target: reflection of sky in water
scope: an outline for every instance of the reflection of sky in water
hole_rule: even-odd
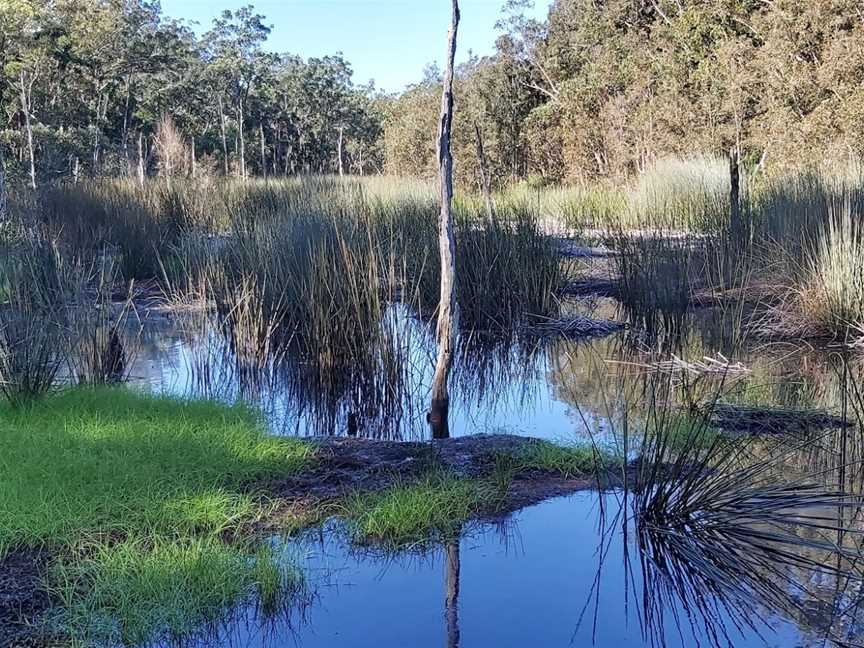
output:
[[[584,434],[583,414],[595,432],[602,427],[602,417],[589,411],[579,414],[572,405],[556,396],[556,386],[550,382],[546,351],[519,354],[506,349],[480,368],[457,366],[451,379],[450,431],[455,436],[479,433],[513,433],[571,442]],[[212,396],[232,400],[242,396],[232,370],[213,363],[210,389],[202,389],[195,366],[208,344],[213,345],[212,358],[220,357],[222,341],[215,335],[190,335],[184,331],[181,321],[166,317],[146,319],[143,337],[133,359],[132,384],[171,394]],[[434,345],[418,324],[411,340],[410,384],[400,426],[405,438],[420,438],[426,434],[425,411],[431,379]],[[245,397],[261,406],[275,430],[290,434],[314,434],[322,432],[309,409],[277,384]],[[344,410],[336,419],[336,433],[344,434]]]
[[[507,432],[567,442],[593,440],[601,445],[615,445],[616,439],[607,412],[621,415],[621,408],[642,398],[635,386],[609,380],[612,375],[636,374],[635,364],[646,360],[624,345],[620,334],[606,338],[580,341],[558,340],[528,347],[524,341],[503,343],[463,340],[458,348],[451,380],[450,431],[455,436],[478,433]],[[235,367],[224,361],[226,348],[220,336],[182,317],[154,316],[147,318],[132,370],[133,383],[173,394],[250,400],[260,407],[276,432],[297,435],[346,433],[349,413],[358,418],[360,435],[409,439],[425,438],[428,434],[425,418],[434,359],[434,344],[431,334],[420,323],[395,311],[393,320],[400,329],[400,351],[406,359],[398,398],[392,398],[385,415],[362,388],[346,387],[335,398],[317,400],[297,370],[298,362],[274,372],[274,382],[253,391],[241,390]],[[761,345],[732,356],[754,370],[748,375],[727,379],[721,387],[724,399],[788,407],[832,407],[839,398],[826,354]],[[676,354],[695,361],[717,352],[703,341],[711,337],[705,333]],[[209,361],[208,381],[202,380],[203,357]]]
[[[599,582],[599,600],[589,600],[598,566],[598,497],[592,492],[546,502],[514,514],[507,533],[488,525],[463,537],[460,544],[459,646],[589,646],[645,646],[640,625],[641,583],[637,561],[625,593],[624,542],[620,531],[613,534]],[[422,557],[389,559],[364,555],[346,544],[337,532],[290,542],[285,551],[299,555],[316,594],[310,606],[291,619],[259,624],[251,610],[203,645],[266,646],[448,646],[448,632],[444,608],[447,553],[441,547]],[[600,340],[552,343],[535,350],[501,344],[473,356],[462,348],[451,379],[451,434],[460,435],[484,432],[508,432],[564,441],[583,441],[590,435],[602,443],[615,443],[605,411],[620,412],[639,392],[609,385],[609,372],[633,373],[627,366],[606,361],[633,359],[623,353],[620,335]],[[199,366],[204,349],[216,360],[224,348],[218,336],[185,326],[179,318],[148,318],[132,371],[134,384],[173,394],[216,397],[231,401],[244,396],[259,405],[275,430],[290,434],[345,433],[346,406],[342,403],[334,418],[321,421],[301,393],[278,381],[251,395],[239,388],[235,370],[218,362],[211,363],[208,386],[203,388]],[[829,406],[837,396],[822,356],[761,349],[739,356],[754,371],[741,382],[747,390],[729,389],[729,399],[759,399],[772,404]],[[404,408],[395,426],[402,438],[426,437],[425,413],[434,347],[427,331],[414,323],[406,344],[410,358]],[[753,631],[727,627],[733,646],[822,646],[821,641],[801,636],[795,625],[772,615],[762,641]],[[670,616],[665,639],[667,646],[709,645],[703,632],[692,639],[685,614],[683,639]],[[697,344],[679,355],[696,358],[713,351]],[[581,626],[578,621],[587,602],[588,608]],[[613,498],[605,498],[610,510],[616,506]]]
[[[356,553],[335,534],[311,537],[287,546],[286,551],[300,557],[314,590],[313,604],[302,614],[294,614],[290,623],[283,619],[260,625],[251,611],[216,636],[200,644],[253,648],[297,645],[303,648],[343,646],[360,647],[448,646],[457,627],[462,647],[581,646],[620,647],[645,645],[640,627],[641,582],[638,563],[627,581],[624,566],[624,538],[617,526],[612,535],[602,574],[598,601],[591,592],[597,575],[600,515],[596,493],[584,493],[548,501],[516,513],[504,529],[489,524],[461,538],[459,556],[458,624],[448,626],[445,605],[448,562],[444,547],[423,556],[382,559]],[[769,616],[767,628],[761,628],[765,642],[752,630],[737,631],[727,617],[727,631],[734,647],[764,646],[783,647],[810,645],[791,622]],[[676,609],[683,623],[681,636],[669,616],[665,638],[668,647],[710,646],[697,617],[695,638],[681,608]],[[605,497],[607,517],[617,505],[614,497]]]

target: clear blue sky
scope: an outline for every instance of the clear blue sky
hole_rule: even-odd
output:
[[[207,30],[212,20],[225,9],[234,9],[253,3],[257,12],[265,15],[274,27],[266,47],[272,51],[299,54],[305,58],[342,52],[353,67],[355,83],[364,83],[373,78],[378,87],[390,92],[402,90],[405,86],[421,79],[424,66],[431,61],[443,65],[451,4],[449,0],[235,0],[161,0],[165,15],[201,23],[194,30],[199,33]],[[481,56],[492,53],[497,35],[495,28],[504,0],[460,0],[461,16],[457,61],[466,60],[469,50]],[[536,0],[531,16],[545,17],[551,0]]]

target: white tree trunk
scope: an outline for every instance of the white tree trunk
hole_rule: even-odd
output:
[[[8,203],[5,176],[5,163],[2,151],[0,148],[0,223],[1,223],[8,218]]]
[[[37,187],[36,180],[35,151],[31,121],[30,114],[30,94],[26,83],[23,70],[19,75],[20,87],[20,100],[25,122],[25,131],[26,135],[29,159],[29,171],[31,188],[35,190]]]
[[[442,96],[437,148],[439,165],[441,208],[439,219],[440,285],[440,297],[437,324],[437,357],[432,389],[432,401],[428,419],[435,439],[449,436],[448,416],[449,404],[448,378],[451,369],[455,335],[454,323],[456,306],[455,281],[456,277],[455,242],[452,209],[453,187],[453,162],[450,147],[453,111],[453,80],[458,28],[460,16],[458,0],[452,0],[452,21],[448,36],[448,51]]]
[[[226,176],[230,175],[230,170],[228,154],[225,120],[222,97],[221,94],[218,98],[218,103],[220,122],[220,127],[223,155],[224,175]]]
[[[261,154],[261,165],[262,175],[266,181],[267,176],[266,155],[265,137],[264,134],[263,123],[259,123],[260,150]]]
[[[245,179],[247,175],[245,155],[244,117],[243,102],[242,97],[238,104],[238,139],[239,147],[240,169],[241,177]]]
[[[139,132],[138,141],[138,175],[139,185],[143,188],[145,181],[145,171],[144,152],[143,133]]]
[[[340,126],[338,130],[337,154],[338,160],[338,172],[340,177],[344,177],[343,154],[344,126]]]

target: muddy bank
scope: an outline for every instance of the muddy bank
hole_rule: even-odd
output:
[[[45,637],[35,630],[35,625],[50,606],[50,599],[44,587],[44,576],[48,558],[44,553],[33,550],[15,550],[0,561],[0,648],[7,648],[45,645]]]
[[[464,437],[436,440],[428,442],[402,442],[353,438],[323,438],[312,441],[318,448],[320,458],[315,468],[287,479],[267,484],[263,487],[282,504],[265,526],[275,530],[286,518],[307,512],[336,501],[348,494],[359,491],[369,492],[381,490],[398,483],[410,482],[433,468],[444,469],[460,477],[482,478],[492,472],[496,458],[502,455],[517,457],[532,446],[544,442],[530,437],[510,435],[474,435]],[[598,487],[597,479],[593,476],[574,478],[561,476],[553,470],[516,470],[510,483],[506,505],[489,511],[490,515],[503,515],[549,498]],[[603,476],[601,487],[610,487],[616,484],[616,474],[610,473]]]

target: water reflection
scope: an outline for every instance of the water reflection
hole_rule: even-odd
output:
[[[253,605],[221,631],[192,643],[197,646],[214,645],[250,648],[291,645],[313,648],[317,646],[528,646],[701,646],[825,646],[826,629],[854,597],[852,590],[840,591],[837,580],[815,574],[791,563],[780,564],[784,575],[808,586],[808,596],[790,591],[789,600],[798,603],[786,609],[747,596],[743,585],[734,592],[719,586],[718,573],[703,560],[693,560],[658,541],[649,528],[639,528],[619,492],[604,495],[602,505],[594,492],[549,501],[519,512],[505,524],[473,526],[454,542],[422,554],[385,555],[352,546],[337,529],[285,543],[285,550],[302,557],[315,594],[313,604],[287,616],[259,624]],[[847,612],[835,625],[846,645],[854,645],[862,628]]]
[[[429,327],[403,308],[393,307],[384,322],[386,344],[370,363],[364,363],[354,371],[338,372],[324,380],[302,358],[287,352],[258,363],[243,362],[210,316],[182,314],[147,316],[131,371],[135,384],[180,395],[249,400],[259,405],[276,432],[294,435],[351,434],[373,438],[418,439],[429,436],[425,418],[434,361],[434,340]],[[670,353],[645,344],[638,333],[630,331],[598,339],[541,339],[517,332],[506,336],[467,332],[460,335],[451,379],[450,430],[453,436],[498,431],[569,441],[590,438],[613,444],[612,431],[625,416],[637,421],[650,375],[644,367],[673,357],[692,362],[717,356],[717,323],[704,308],[683,341]],[[834,351],[786,345],[755,343],[724,350],[725,356],[745,369],[738,375],[681,376],[706,395],[732,404],[793,409],[814,408],[838,412],[849,391],[843,389],[842,367],[852,367],[853,377],[862,377],[860,361],[839,362]],[[585,308],[594,316],[615,317],[614,305],[608,301]]]

